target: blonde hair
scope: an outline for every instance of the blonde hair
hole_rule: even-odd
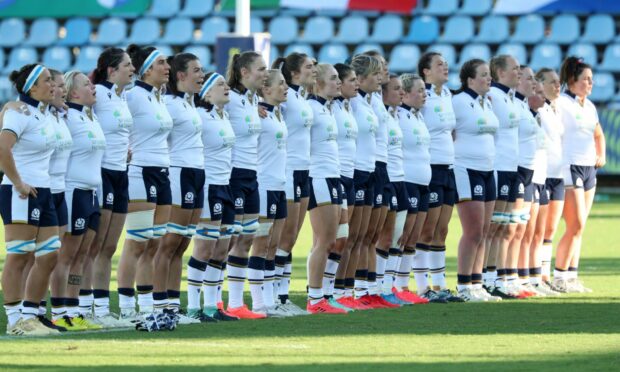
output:
[[[410,92],[414,85],[417,80],[422,80],[422,79],[419,75],[410,73],[405,73],[400,75],[400,77],[402,84],[403,90],[408,93]]]
[[[64,75],[64,80],[67,93],[67,100],[70,100],[71,94],[73,90],[75,87],[75,77],[81,74],[83,75],[84,74],[80,71],[76,70],[71,70],[73,71],[66,72]]]
[[[267,78],[263,88],[267,87],[271,87],[277,77],[281,76],[284,77],[281,70],[279,69],[270,69],[268,70],[267,71]],[[258,91],[259,96],[264,97],[264,93],[261,87]]]
[[[361,76],[366,77],[374,73],[382,71],[382,65],[380,60],[374,57],[364,54],[354,56],[350,64],[356,73],[358,77]]]
[[[324,82],[325,82],[325,76],[327,72],[330,67],[334,68],[331,64],[325,63],[321,63],[316,66],[317,70],[317,76],[316,83],[313,88],[313,93],[316,95],[319,89],[319,81]]]

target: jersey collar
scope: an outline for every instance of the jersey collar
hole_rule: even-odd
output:
[[[267,111],[272,112],[274,111],[275,107],[274,105],[269,104],[265,102],[259,102],[259,105],[265,108]]]
[[[136,80],[135,83],[135,85],[144,89],[148,91],[148,92],[152,92],[156,90],[155,87],[145,82],[140,80]]]
[[[38,109],[42,113],[44,112],[47,107],[47,105],[42,102],[35,99],[29,96],[24,94],[20,94],[19,96],[19,100],[25,103]]]
[[[520,93],[519,92],[515,92],[515,97],[522,101],[525,101],[526,97]]]
[[[479,95],[476,92],[469,88],[465,88],[464,87],[463,92],[467,94],[473,99],[477,99]]]
[[[495,87],[501,90],[505,93],[508,94],[508,92],[512,89],[507,86],[498,82],[492,82],[491,85],[493,87]]]

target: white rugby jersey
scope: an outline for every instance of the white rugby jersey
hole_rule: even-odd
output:
[[[196,168],[202,169],[202,159],[203,145],[201,136],[202,128],[202,122],[194,104],[193,94],[184,93],[180,92],[180,94],[167,94],[164,99],[169,113],[173,121],[173,127],[168,138],[169,151],[170,155],[170,165],[175,167]]]
[[[54,128],[53,119],[47,105],[21,93],[18,99],[27,105],[28,113],[22,113],[12,110],[5,111],[2,130],[13,132],[18,139],[12,149],[12,153],[16,168],[19,173],[22,182],[34,187],[51,188],[51,179],[49,174],[50,160],[56,145],[56,132]],[[2,184],[12,185],[11,180],[5,175],[2,179]]]
[[[49,172],[51,179],[51,189],[52,193],[59,193],[65,191],[65,177],[67,170],[67,166],[73,143],[71,135],[65,119],[67,113],[59,111],[52,107],[50,110],[52,117],[52,121],[54,125],[56,140],[56,146],[50,160],[50,167]]]
[[[484,97],[480,96],[473,90],[467,88],[463,91],[453,97],[453,106],[456,118],[455,137],[455,164],[470,169],[481,171],[489,171],[493,170],[495,150],[494,136],[499,126],[499,121],[493,112],[491,103]]]
[[[77,104],[68,102],[69,109],[67,115],[67,125],[71,134],[73,142],[66,175],[66,189],[69,190],[76,188],[92,190],[96,190],[102,181],[101,176],[101,164],[106,147],[106,143],[104,135],[97,118],[91,108]]]
[[[338,148],[337,137],[338,139],[338,126],[331,110],[331,103],[326,101],[323,97],[311,96],[309,100],[310,105],[313,111],[314,120],[311,131],[311,161],[310,165],[309,176],[315,178],[339,178],[340,174]]]
[[[313,115],[312,110],[307,100],[305,89],[299,86],[291,84],[288,89],[287,101],[280,105],[288,131],[287,146],[287,155],[286,168],[289,170],[308,170],[310,163],[310,131],[313,121]]]
[[[354,173],[356,153],[356,145],[358,134],[358,130],[357,123],[353,114],[350,100],[340,97],[332,102],[332,110],[338,126],[338,148],[340,168],[340,174],[345,177],[352,178]]]
[[[430,184],[432,173],[430,164],[432,157],[430,150],[432,143],[432,136],[427,128],[425,124],[425,118],[421,112],[403,103],[399,109],[398,114],[400,127],[403,135],[403,148],[405,181],[422,185],[426,185]],[[449,107],[452,108],[451,102]]]
[[[130,132],[133,126],[133,119],[127,103],[126,92],[122,91],[118,94],[118,88],[115,84],[105,81],[96,85],[96,91],[97,101],[93,107],[94,111],[97,116],[105,137],[107,146],[102,163],[102,167],[108,169],[122,171],[126,170],[127,166],[127,158]]]
[[[173,122],[166,107],[161,91],[150,85],[139,80],[137,80],[134,87],[127,92],[127,103],[133,119],[133,126],[130,131],[129,146],[132,152],[132,158],[130,164],[139,166],[169,167],[170,161],[167,138],[173,126]]]
[[[519,160],[518,165],[525,168],[530,169],[534,169],[535,156],[537,145],[537,138],[539,126],[535,118],[530,109],[526,98],[518,92],[516,92],[517,104],[520,109],[520,115],[518,141],[519,139]]]
[[[286,180],[287,141],[288,131],[280,108],[263,102],[259,104],[266,108],[267,114],[266,118],[261,118],[261,131],[258,140],[258,160],[257,179],[262,188],[273,191],[284,191]]]
[[[358,126],[358,134],[356,150],[355,165],[355,169],[370,172],[374,172],[375,168],[376,150],[377,143],[376,138],[376,133],[379,125],[379,121],[371,105],[373,97],[359,89],[359,93],[351,99],[351,104],[356,122]]]
[[[548,178],[563,178],[562,167],[563,163],[562,140],[564,129],[559,108],[557,108],[557,101],[553,103],[547,100],[546,101],[545,105],[539,109],[539,115],[541,119],[542,127],[546,135],[547,145],[546,149],[547,153],[547,169],[546,173]]]
[[[229,120],[228,115],[224,110],[218,111],[214,108],[208,112],[205,108],[199,107],[197,110],[201,118],[202,128],[203,156],[205,175],[205,184],[228,185],[232,168],[232,149],[235,142],[235,135]]]
[[[579,98],[567,90],[558,97],[558,106],[561,112],[562,121],[564,128],[564,132],[562,144],[563,148],[563,160],[565,165],[595,166],[596,161],[596,151],[594,137],[594,132],[599,121],[597,110],[593,103],[587,98],[585,98],[583,105],[579,102]]]
[[[258,137],[261,130],[261,122],[258,113],[258,96],[248,90],[241,92],[234,89],[229,93],[230,101],[225,107],[235,134],[236,138],[232,153],[232,161],[233,167],[252,170],[257,170],[257,153]]]
[[[388,117],[386,121],[388,138],[388,154],[387,171],[390,182],[400,182],[405,181],[405,174],[403,166],[403,132],[402,132],[399,124],[398,107],[385,107],[388,113]]]
[[[430,158],[431,164],[439,164],[450,165],[454,163],[454,145],[452,136],[452,132],[456,125],[456,121],[452,103],[452,95],[449,89],[444,86],[439,95],[436,94],[434,85],[425,84],[427,95],[425,105],[421,108],[421,112],[424,119],[425,126],[430,134]]]
[[[388,148],[387,122],[389,114],[384,104],[381,91],[372,93],[371,105],[378,119],[378,125],[376,135],[376,143],[375,160],[381,162],[387,163],[388,159],[388,153],[387,146]]]
[[[490,90],[487,95],[492,104],[493,111],[499,122],[499,127],[495,137],[495,146],[497,150],[495,154],[494,167],[496,171],[508,171],[515,172],[517,171],[519,156],[519,125],[521,117],[520,113],[521,108],[519,107],[518,100],[515,96],[515,91],[504,85],[499,83],[493,82]]]
[[[536,138],[536,150],[534,158],[534,164],[533,168],[534,172],[532,182],[539,184],[544,184],[547,177],[547,152],[548,140],[545,132],[542,126],[542,118],[539,112],[531,111],[531,113],[534,117],[538,125],[537,129]]]

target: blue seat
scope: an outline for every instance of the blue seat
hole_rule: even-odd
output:
[[[517,22],[515,31],[510,40],[512,42],[517,42],[527,44],[536,44],[543,38],[545,30],[545,24],[544,20],[540,15],[530,14],[519,18]]]
[[[64,72],[68,70],[72,63],[72,55],[67,47],[58,46],[54,46],[46,49],[43,55],[42,62],[46,67],[58,70]]]
[[[315,57],[314,51],[311,45],[307,44],[291,44],[285,49],[284,56],[288,56],[290,54],[294,52],[303,53],[313,58]]]
[[[603,102],[610,101],[614,96],[616,83],[614,78],[611,73],[601,72],[595,72],[593,75],[593,86],[591,96],[590,94],[589,99],[595,102]]]
[[[603,58],[602,62],[599,66],[600,70],[612,72],[620,72],[620,44],[611,44],[606,47]]]
[[[321,16],[335,18],[339,18],[343,17],[347,15],[347,10],[345,9],[324,9],[320,8],[322,9],[317,9],[315,13],[317,16]]]
[[[30,46],[39,47],[49,46],[56,42],[58,35],[58,25],[55,19],[49,18],[39,18],[34,21],[30,27],[29,33],[29,37],[25,41],[24,45]]]
[[[291,16],[278,16],[280,17],[273,18],[269,26],[269,32],[271,35],[271,42],[277,45],[288,44],[294,41],[297,37],[299,28],[297,19]]]
[[[444,33],[438,40],[437,42],[457,44],[463,44],[468,42],[474,37],[474,23],[472,18],[468,16],[453,16],[448,19],[445,25]]]
[[[478,34],[474,40],[477,42],[493,44],[499,44],[505,41],[509,36],[509,23],[507,18],[503,16],[493,15],[492,16],[488,16],[482,19]]]
[[[0,102],[4,102],[15,99],[17,95],[17,93],[14,89],[10,80],[8,76],[0,76]]]
[[[179,16],[183,16],[193,18],[203,18],[211,13],[213,9],[214,5],[214,0],[186,0],[183,9],[179,12]]]
[[[446,84],[448,88],[452,90],[456,90],[461,88],[461,83],[459,75],[459,73],[455,72],[451,72],[453,73],[449,73],[448,80]]]
[[[318,61],[321,63],[330,63],[328,64],[344,63],[349,56],[349,52],[347,47],[342,44],[327,44],[322,46],[319,52],[318,57]]]
[[[372,43],[362,43],[357,46],[354,50],[353,55],[364,53],[364,52],[373,50],[377,51],[382,55],[386,56],[385,55],[383,48],[380,44]]]
[[[426,8],[423,9],[423,13],[428,15],[443,16],[447,16],[456,12],[458,8],[459,0],[430,0]]]
[[[24,21],[22,19],[14,18],[6,19],[0,23],[0,35],[3,35],[0,38],[0,47],[14,47],[22,44],[25,38],[26,29]]]
[[[92,43],[96,45],[100,45],[113,46],[118,45],[124,42],[127,36],[127,25],[124,19],[118,18],[106,18],[100,23],[97,35],[97,37]]]
[[[565,45],[572,43],[580,37],[580,24],[578,19],[575,15],[569,14],[562,14],[554,18],[551,23],[551,32],[545,41]]]
[[[418,61],[420,57],[420,50],[417,45],[409,44],[399,44],[394,47],[391,52],[389,59],[389,70],[399,73],[412,72],[416,71]]]
[[[30,47],[18,47],[11,49],[8,59],[7,67],[6,65],[4,71],[7,75],[14,70],[18,70],[24,65],[32,63],[38,62],[39,58],[37,52],[34,48]]]
[[[269,66],[272,66],[274,61],[281,56],[281,54],[279,48],[275,46],[271,46],[271,48],[269,58]]]
[[[5,54],[4,49],[0,48],[0,72],[2,72],[5,64],[6,55]]]
[[[180,0],[152,0],[151,7],[146,13],[145,16],[151,17],[162,18],[170,18],[175,16],[180,10]]]
[[[460,14],[474,16],[481,16],[485,15],[489,13],[492,7],[492,0],[464,0],[463,4],[458,13]]]
[[[308,19],[305,24],[303,35],[299,39],[300,42],[308,43],[313,44],[320,44],[325,43],[332,39],[334,35],[334,23],[332,19],[325,17],[314,17]]]
[[[370,42],[386,44],[393,44],[398,42],[403,35],[403,24],[402,17],[388,14],[380,17],[375,21],[372,34],[369,39]]]
[[[90,36],[92,31],[92,26],[90,21],[86,18],[71,18],[66,22],[65,26],[65,38],[59,39],[57,44],[63,46],[79,46],[84,45],[89,43]]]
[[[250,20],[250,32],[253,33],[259,33],[264,32],[265,29],[263,20],[259,17],[252,16]]]
[[[167,57],[176,54],[170,45],[164,44],[158,44],[153,46],[160,51],[163,55]]]
[[[456,54],[454,46],[447,44],[435,44],[428,47],[426,51],[429,52],[431,51],[440,53],[444,58],[448,64],[451,70],[456,70]]]
[[[497,49],[496,55],[500,55],[504,54],[512,56],[517,59],[520,64],[527,64],[527,52],[525,46],[522,44],[515,44],[509,43],[507,44],[503,44]]]
[[[529,65],[532,69],[532,70],[536,71],[543,67],[555,69],[559,68],[562,60],[562,52],[560,47],[556,44],[545,44],[537,44],[532,51],[530,60]]]
[[[402,40],[403,42],[419,44],[429,44],[435,41],[439,35],[439,23],[436,17],[429,16],[420,16],[422,17],[417,17],[412,20],[410,25],[408,34]]]
[[[615,36],[615,28],[616,28],[614,20],[612,16],[608,14],[597,14],[589,16],[585,24],[585,29],[583,35],[580,40],[582,42],[588,42],[596,44],[602,44],[609,43]]]
[[[338,34],[334,38],[334,42],[349,44],[357,44],[367,39],[369,35],[369,26],[367,18],[365,18],[358,16],[349,16],[344,18],[340,21]]]
[[[287,7],[280,9],[280,14],[283,16],[288,16],[302,18],[310,17],[312,13],[312,9],[296,8],[285,8]],[[323,15],[319,13],[321,13],[321,8],[316,11],[317,15]],[[346,10],[345,9],[344,12],[341,16],[345,14]]]
[[[576,44],[572,44],[569,48],[566,55],[569,56],[573,55],[574,56],[582,57],[586,63],[590,64],[593,68],[597,68],[598,62],[598,55],[596,47],[592,44],[588,43],[578,43]]]
[[[274,8],[261,8],[257,9],[252,9],[251,11],[251,15],[254,16],[261,18],[265,18],[270,19],[274,17],[278,14],[278,9]]]
[[[192,45],[185,47],[184,52],[193,54],[198,57],[203,67],[210,66],[212,62],[212,58],[210,49],[205,46]]]
[[[173,18],[168,21],[166,25],[165,31],[162,42],[167,44],[174,45],[184,45],[190,43],[193,37],[194,29],[194,25],[193,21],[189,18]]]
[[[214,45],[216,41],[218,34],[227,33],[230,31],[230,27],[229,23],[227,19],[222,17],[211,17],[204,20],[201,25],[201,34],[200,38],[195,43],[201,44]]]
[[[131,33],[127,41],[128,43],[132,43],[140,45],[149,45],[154,43],[158,41],[161,33],[160,24],[158,20],[153,18],[138,18],[134,23],[131,29]]]
[[[89,73],[91,71],[96,67],[98,58],[102,51],[102,48],[98,46],[85,46],[81,48],[78,55],[77,55],[75,63],[72,69],[81,71],[85,73]]]
[[[491,58],[491,52],[489,46],[486,44],[468,44],[461,50],[458,64],[455,68],[460,69],[464,62],[476,58],[478,58],[488,62]]]

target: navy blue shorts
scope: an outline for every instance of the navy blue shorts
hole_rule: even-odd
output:
[[[68,214],[67,205],[65,199],[65,192],[56,193],[52,194],[52,196],[56,212],[58,222],[58,226],[64,226],[68,224]]]
[[[374,182],[374,173],[359,170],[355,169],[353,181],[354,181],[355,197],[355,206],[372,206],[374,197],[374,190],[373,186]]]
[[[301,201],[299,199],[309,197],[309,170],[295,170],[290,173],[287,172],[287,178],[285,187],[287,200],[295,202],[296,203]]]
[[[456,203],[457,197],[457,190],[454,171],[451,165],[441,164],[431,164],[431,168],[432,174],[430,183],[428,187],[429,189],[429,208],[433,208],[440,207],[445,204],[446,205],[452,206]]]
[[[545,184],[539,184],[533,183],[533,190],[534,188],[533,197],[533,202],[536,203],[540,204],[541,206],[546,205],[548,205],[549,201],[547,191],[546,193],[546,188]]]
[[[74,236],[82,235],[89,229],[96,231],[98,230],[100,219],[100,214],[98,198],[95,190],[76,189],[69,190],[65,193],[68,212],[68,217],[67,232]]]
[[[387,170],[387,163],[377,161],[375,164],[374,181],[374,197],[373,208],[379,208],[385,205],[383,199],[384,199],[383,194],[386,185],[390,182]]]
[[[15,224],[26,224],[41,227],[45,227],[58,226],[58,218],[50,188],[36,188],[37,192],[37,197],[30,196],[26,199],[21,199],[18,192],[13,190],[13,185],[0,185],[0,216],[2,217],[4,225]]]
[[[409,182],[405,182],[406,187],[409,198],[409,203],[408,214],[414,214],[420,212],[427,212],[429,208],[429,196],[430,194],[429,187],[425,185],[421,185]]]
[[[260,201],[260,208],[259,217],[271,220],[276,220],[283,219],[287,217],[287,206],[286,193],[283,191],[275,191],[268,190],[261,192]]]
[[[308,210],[325,205],[342,205],[342,191],[340,182],[340,178],[314,178],[310,177],[310,196]]]
[[[476,201],[487,202],[494,201],[496,197],[496,184],[494,175],[494,171],[482,171],[466,168],[459,166],[455,166],[455,176],[458,192],[459,202],[466,201]]]
[[[258,214],[260,209],[260,201],[256,171],[238,168],[233,168],[231,173],[230,184],[234,199],[235,210],[237,215],[252,214]]]
[[[343,206],[345,201],[347,206],[354,206],[356,201],[355,194],[356,196],[354,182],[353,178],[342,176],[340,177],[341,185]]]
[[[111,169],[101,168],[102,184],[98,192],[100,209],[112,210],[113,213],[127,213],[128,209],[129,195],[128,187],[129,189],[128,173],[127,171],[109,170]]]
[[[201,209],[204,205],[204,199],[203,190],[205,182],[205,173],[203,169],[193,168],[170,167],[170,185],[172,197],[172,204],[183,209]]]
[[[513,203],[515,202],[517,197],[519,185],[519,177],[518,172],[506,171],[496,171],[497,183],[497,200]]]
[[[533,186],[532,179],[534,171],[533,170],[518,166],[518,176],[517,199],[524,199],[525,202],[533,202]]]
[[[588,191],[595,187],[597,182],[596,177],[597,172],[595,166],[589,166],[571,165],[564,173],[564,182],[566,187],[578,188],[582,188],[586,191]]]
[[[129,197],[131,202],[142,202],[155,203],[158,205],[172,205],[172,200],[169,176],[169,170],[165,167],[146,167],[129,165],[128,169],[129,187]]]
[[[204,186],[203,191],[204,196],[203,197],[203,204],[206,204],[207,208],[203,208],[201,215],[201,219],[209,221],[221,221],[222,224],[230,225],[234,224],[235,209],[234,202],[234,198],[231,189],[229,185],[219,185],[211,184]]]
[[[384,191],[384,200],[388,201],[388,206],[391,212],[392,211],[398,212],[403,211],[408,211],[410,207],[410,203],[406,185],[404,181],[400,181],[398,182],[390,182],[385,186]]]
[[[565,191],[564,182],[563,178],[547,178],[545,184],[546,192],[550,201],[563,201],[565,197]]]

